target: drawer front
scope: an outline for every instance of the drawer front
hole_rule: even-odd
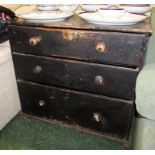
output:
[[[82,127],[90,130],[94,132],[100,133],[104,135],[118,139],[124,140],[128,141],[130,130],[133,114],[133,107],[132,103],[125,102],[124,100],[113,99],[99,95],[94,95],[89,93],[79,92],[71,90],[67,90],[56,87],[52,87],[41,85],[35,83],[23,81],[18,81],[18,85],[19,91],[22,107],[23,113],[27,114],[40,117],[46,119],[55,120],[67,123],[67,124],[76,126],[77,127]]]
[[[96,64],[92,63],[88,63],[77,61],[67,60],[52,58],[48,58],[36,56],[29,56],[17,54],[13,53],[16,74],[17,78],[19,78],[40,83],[53,85],[68,88],[101,94],[108,96],[116,97],[126,99],[133,99],[134,97],[136,77],[137,77],[138,71],[133,69],[129,69],[121,67],[117,67],[113,66]]]
[[[77,30],[59,29],[48,29],[27,27],[21,26],[22,27],[14,26],[10,26],[10,41],[13,52],[30,53],[30,54],[39,55],[59,57],[76,59],[80,60],[87,61],[102,63],[119,65],[124,66],[129,66],[133,67],[140,66],[143,61],[143,54],[146,47],[145,42],[146,44],[146,35],[142,34],[119,33],[117,32],[106,32]]]

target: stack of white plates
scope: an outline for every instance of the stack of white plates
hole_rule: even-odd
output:
[[[144,14],[150,11],[151,10],[151,6],[148,4],[130,4],[126,5],[120,5],[120,7],[124,8],[126,10],[130,13],[140,14]]]
[[[96,24],[109,25],[132,25],[137,23],[140,22],[144,21],[147,17],[147,16],[135,14],[127,13],[123,16],[119,17],[110,17],[102,16],[96,12],[86,12],[82,13],[77,14],[83,19],[90,23]]]
[[[150,11],[151,7],[149,4],[138,4],[120,5],[104,5],[85,4],[81,5],[82,9],[86,11],[86,12],[81,13],[77,14],[83,19],[90,23],[106,25],[132,25],[137,23],[140,22],[144,21],[145,19],[149,17],[149,16],[145,14],[148,13]],[[120,9],[124,9],[126,13],[123,16],[119,17],[115,17],[111,15],[105,16],[107,15],[102,15],[98,12],[101,10],[110,10],[109,13],[113,12],[112,11],[112,10],[116,10],[116,8],[114,9],[112,8],[117,7],[118,11]]]
[[[54,11],[58,10],[58,5],[48,4],[38,4],[37,7],[38,10],[43,11]]]
[[[73,13],[68,13],[57,11],[35,11],[33,12],[26,13],[22,14],[20,14],[16,15],[20,18],[21,18],[25,19],[28,22],[43,23],[52,22],[56,22],[61,21],[73,15]]]
[[[80,5],[82,9],[86,11],[91,11],[89,12],[94,11],[95,11],[100,8],[108,8],[111,6],[108,4],[99,4],[101,5],[97,4],[99,5],[93,4],[83,4],[81,5]]]
[[[150,11],[151,7],[150,4],[126,4],[122,5],[124,4],[120,5],[119,4],[115,6],[122,8],[123,8],[129,12],[130,13],[143,14],[149,11]],[[88,11],[95,11],[100,8],[109,8],[115,5],[105,4],[98,5],[92,4],[82,4],[81,7],[83,10]]]
[[[62,5],[64,4],[60,5],[46,4],[38,4],[37,7],[38,10],[41,11],[54,11],[59,10],[63,12],[73,12],[77,9],[78,5],[74,4],[68,4]]]

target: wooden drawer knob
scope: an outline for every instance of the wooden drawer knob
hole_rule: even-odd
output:
[[[98,75],[96,77],[95,75],[94,82],[97,86],[101,86],[104,85],[104,78],[102,76]]]
[[[39,36],[33,36],[35,37],[31,37],[29,40],[29,44],[32,46],[36,46],[41,40],[41,37]]]
[[[44,105],[46,104],[45,101],[41,100],[40,99],[38,103],[40,107],[46,106]]]
[[[96,51],[99,53],[105,53],[106,51],[106,44],[104,42],[100,42],[98,43],[97,43],[96,47]]]
[[[39,66],[37,66],[33,68],[33,73],[38,74],[42,71],[42,67],[38,65]]]
[[[93,117],[94,121],[99,122],[101,121],[101,115],[98,113],[93,113]]]
[[[103,115],[99,114],[101,113],[95,112],[93,114],[93,119],[92,117],[93,121],[96,121],[94,122],[98,123],[102,124],[102,128],[105,128],[107,125],[105,116],[104,118]]]

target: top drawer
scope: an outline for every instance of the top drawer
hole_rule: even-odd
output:
[[[11,47],[13,52],[27,53],[36,55],[40,55],[58,57],[63,57],[75,59],[100,63],[112,64],[116,65],[136,67],[141,65],[143,61],[143,52],[146,47],[146,42],[147,36],[144,34],[121,33],[115,32],[91,31],[80,30],[45,28],[38,28],[22,26],[10,26],[10,39]]]

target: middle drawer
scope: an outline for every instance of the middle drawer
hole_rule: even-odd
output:
[[[91,92],[108,96],[121,98],[124,99],[133,99],[135,90],[135,83],[138,72],[138,69],[128,69],[128,68],[106,65],[76,61],[52,58],[28,55],[13,53],[14,64],[16,69],[16,74],[17,78],[19,78],[40,83],[45,84],[53,85],[61,87],[70,88],[77,90],[83,90],[81,91]]]

